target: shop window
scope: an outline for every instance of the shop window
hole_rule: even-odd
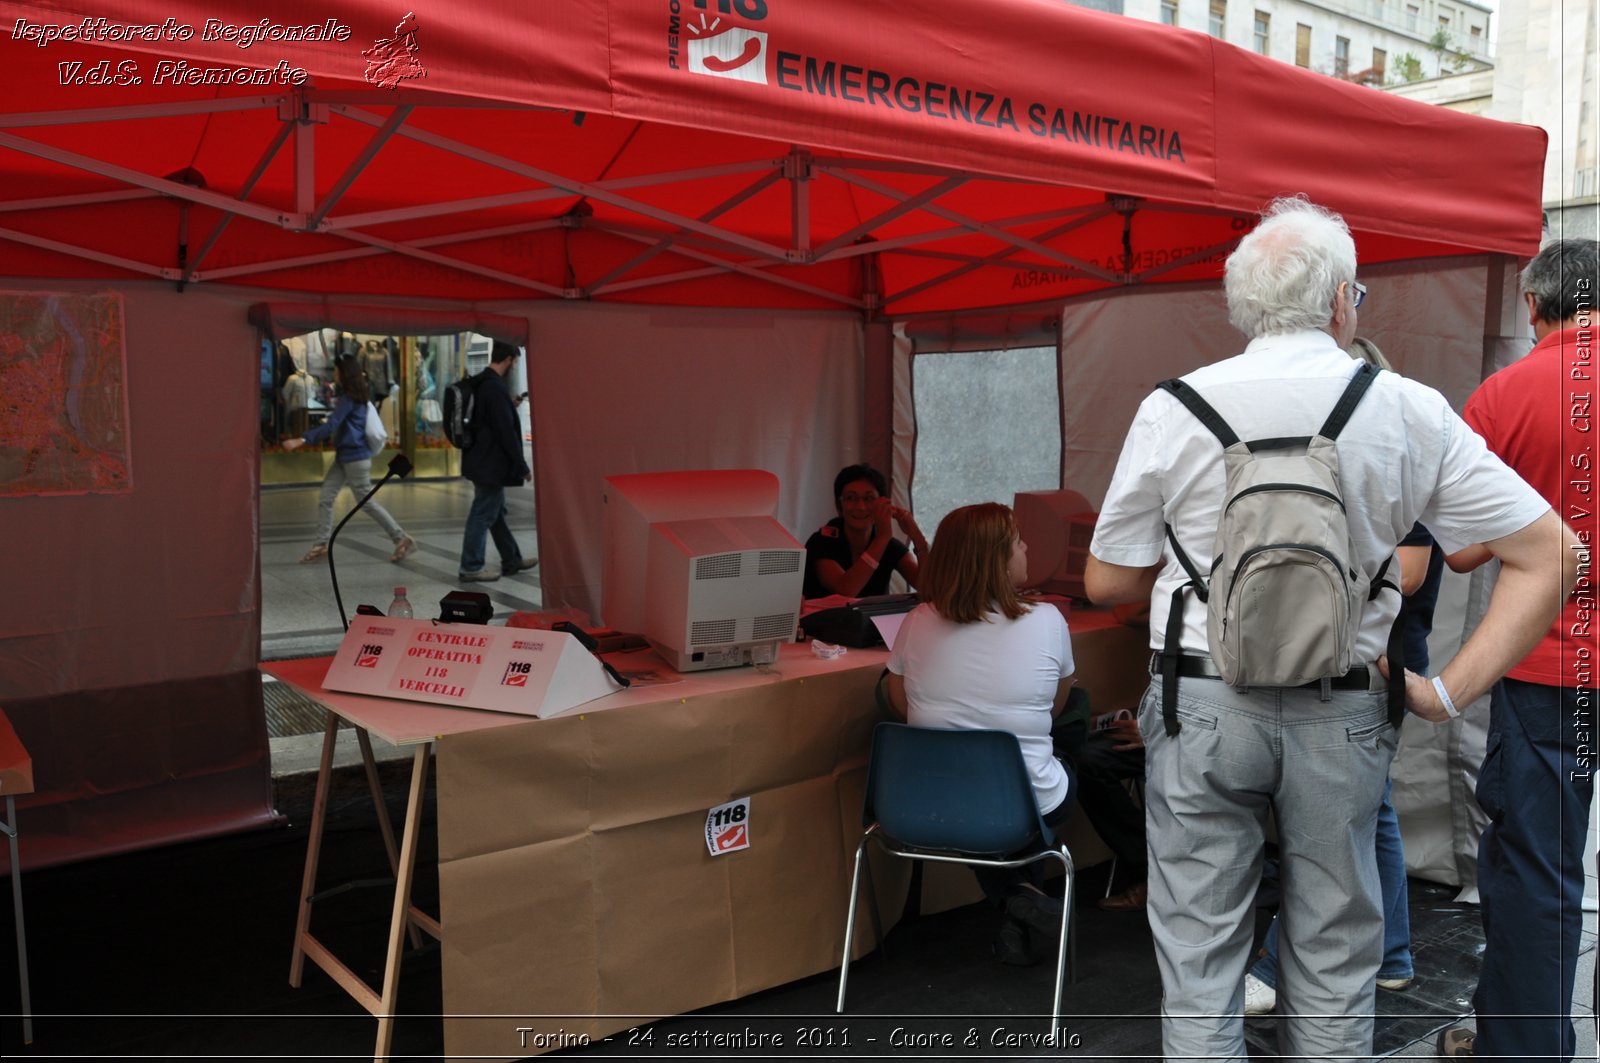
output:
[[[310,482],[320,480],[334,450],[332,443],[286,453],[281,441],[302,435],[325,421],[339,400],[335,360],[354,356],[367,374],[371,398],[388,430],[391,448],[407,454],[420,476],[457,476],[460,454],[451,447],[442,431],[442,389],[459,377],[481,371],[488,363],[491,340],[469,332],[422,336],[373,335],[321,329],[273,342],[262,339],[261,366],[262,483]],[[524,371],[520,359],[515,372]]]

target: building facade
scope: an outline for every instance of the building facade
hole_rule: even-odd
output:
[[[1244,48],[1332,76],[1380,86],[1487,68],[1491,60],[1491,9],[1471,0],[1172,0],[1087,0],[1082,6],[1204,32]]]
[[[1597,103],[1600,57],[1597,48],[1597,7],[1593,0],[1526,0],[1506,5],[1499,24],[1498,54],[1490,118],[1541,126],[1549,135],[1543,194],[1547,222],[1554,235],[1596,237],[1600,205],[1600,182],[1597,178],[1597,142],[1600,138],[1600,108]]]
[[[1080,6],[1204,32],[1238,46],[1324,74],[1372,86],[1419,101],[1511,122],[1540,126],[1550,135],[1542,192],[1547,222],[1552,234],[1594,237],[1600,225],[1600,8],[1593,0],[1511,0],[1498,12],[1471,0],[1071,0]]]

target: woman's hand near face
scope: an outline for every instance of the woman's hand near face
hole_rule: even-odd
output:
[[[875,501],[873,513],[875,535],[892,535],[895,508],[888,497],[880,497]]]
[[[912,545],[919,558],[925,558],[929,550],[928,542],[910,511],[901,507],[893,506],[892,511],[893,519],[899,526],[902,533]],[[906,578],[915,581],[914,572]]]

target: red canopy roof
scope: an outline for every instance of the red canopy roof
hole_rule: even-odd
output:
[[[1092,12],[1054,0],[921,0],[915,5],[865,5],[833,0],[568,0],[533,7],[489,0],[278,2],[266,9],[237,1],[0,3],[5,99],[0,117],[0,244],[9,276],[130,278],[473,301],[554,297],[657,303],[877,309],[892,314],[1025,303],[1125,284],[1211,279],[1252,214],[1277,194],[1302,193],[1345,214],[1365,262],[1491,251],[1527,256],[1538,248],[1544,132],[1410,102],[1247,53],[1202,34]]]

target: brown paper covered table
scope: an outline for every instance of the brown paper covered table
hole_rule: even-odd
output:
[[[379,1020],[374,1057],[387,1057],[405,937],[424,930],[442,941],[446,1055],[520,1058],[734,998],[836,967],[872,729],[881,717],[872,691],[888,653],[858,650],[830,663],[793,644],[769,673],[746,668],[687,675],[676,682],[631,688],[547,720],[334,692],[321,687],[329,658],[276,662],[261,667],[329,708],[290,979],[298,986],[305,958],[319,965]],[[329,952],[308,930],[338,720],[354,724],[381,809],[368,732],[415,751],[407,813],[399,843],[380,815],[396,878],[383,987],[376,991]],[[1079,681],[1100,709],[1132,705],[1146,685],[1146,631],[1116,624],[1106,612],[1076,611],[1070,618]],[[441,913],[438,921],[410,905],[410,889],[430,753],[437,749]],[[708,810],[742,796],[750,798],[750,848],[712,858],[703,839]],[[955,869],[925,880],[922,909],[931,912],[976,899],[971,879]],[[898,917],[893,898],[905,898],[904,861],[886,865],[876,878],[886,925]],[[854,949],[869,947],[864,929]]]
[[[881,717],[872,692],[887,652],[855,650],[837,662],[818,662],[805,646],[787,646],[773,676],[744,668],[616,694],[560,718],[450,737],[439,744],[437,760],[443,983],[446,1056],[524,1057],[755,992],[837,967],[872,729]],[[1147,683],[1148,632],[1120,625],[1099,611],[1075,611],[1070,618],[1079,681],[1100,709],[1135,703]],[[707,812],[719,804],[750,796],[750,848],[713,858],[704,841]],[[976,899],[970,875],[930,876],[923,911]],[[891,862],[875,876],[888,925],[905,889],[904,862]],[[864,928],[854,948],[865,951],[871,931]]]

